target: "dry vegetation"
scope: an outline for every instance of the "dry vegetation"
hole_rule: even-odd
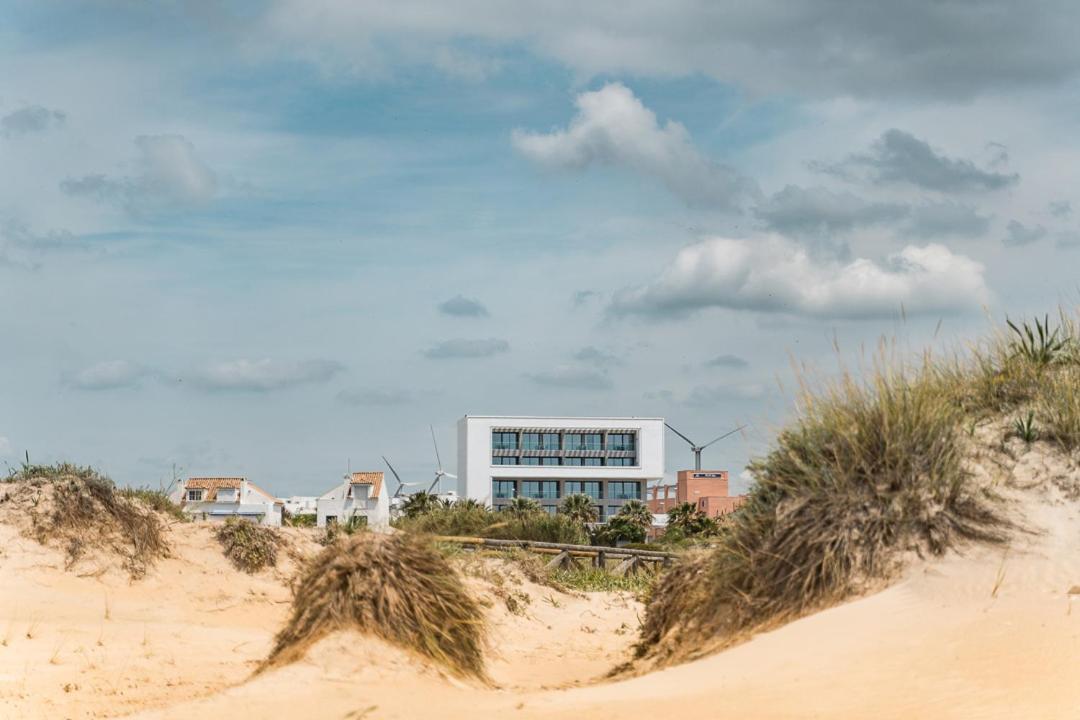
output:
[[[139,494],[117,490],[111,480],[90,468],[63,463],[52,466],[26,465],[4,478],[5,487],[0,499],[8,509],[8,518],[41,544],[56,544],[65,550],[69,569],[90,550],[103,549],[122,558],[123,565],[133,578],[142,577],[157,559],[168,556],[169,551],[165,536],[165,524],[155,507]]]
[[[1013,325],[970,353],[939,362],[927,356],[913,368],[881,362],[861,380],[849,375],[816,391],[803,388],[798,419],[778,436],[773,450],[750,466],[755,479],[748,503],[722,529],[710,552],[689,556],[659,581],[648,604],[638,654],[663,663],[689,658],[740,640],[755,631],[836,602],[894,574],[904,552],[937,555],[964,541],[1000,542],[1013,530],[993,488],[980,484],[966,466],[972,428],[989,417],[1018,417],[1017,431],[1029,440],[1037,435],[1070,452],[1080,447],[1080,354],[1075,322],[1063,314],[1054,329],[1047,320]]]
[[[340,538],[311,561],[296,583],[291,614],[263,667],[291,662],[302,656],[311,645],[334,630],[357,629],[430,658],[457,675],[485,678],[483,655],[484,636],[482,607],[467,592],[459,575],[429,540],[410,533],[387,535],[363,533]]]
[[[273,528],[263,526],[235,517],[230,517],[216,529],[215,536],[222,546],[226,557],[239,569],[249,573],[253,573],[276,566],[278,549],[283,540]]]

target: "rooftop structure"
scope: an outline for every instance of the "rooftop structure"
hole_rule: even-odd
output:
[[[229,517],[239,517],[266,525],[277,526],[281,524],[283,503],[255,484],[242,477],[191,477],[179,488],[177,500],[184,512],[195,518],[207,520],[223,520]]]

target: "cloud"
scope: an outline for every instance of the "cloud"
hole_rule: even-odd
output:
[[[580,307],[600,297],[600,293],[592,290],[580,290],[575,292],[572,298],[572,303],[574,307]]]
[[[982,170],[969,160],[949,158],[934,151],[928,143],[906,132],[894,128],[886,131],[872,146],[868,153],[857,153],[836,164],[810,163],[811,168],[851,180],[858,179],[864,172],[869,181],[879,184],[909,184],[923,189],[947,193],[989,191],[1004,189],[1019,182],[1019,175]]]
[[[1051,201],[1048,205],[1048,212],[1053,216],[1057,218],[1065,218],[1071,215],[1072,211],[1071,202],[1066,200],[1060,200],[1058,201]]]
[[[12,454],[12,446],[10,440],[4,436],[0,436],[0,457],[9,456]]]
[[[697,386],[690,391],[683,401],[684,405],[697,408],[714,408],[719,405],[736,401],[755,400],[759,399],[765,395],[765,388],[759,384],[740,384],[738,385],[706,386]]]
[[[909,218],[903,229],[906,235],[927,239],[949,236],[974,237],[985,235],[989,228],[991,218],[979,214],[976,208],[968,205],[951,201],[921,204],[913,207]]]
[[[574,353],[573,358],[577,361],[603,368],[615,367],[623,365],[624,361],[621,356],[597,348],[593,346],[587,346]]]
[[[190,377],[192,383],[205,390],[219,391],[271,392],[302,385],[326,383],[345,370],[341,364],[330,360],[316,359],[294,362],[287,362],[264,359],[258,360],[238,359],[208,365],[195,371]]]
[[[98,363],[83,369],[74,374],[68,382],[71,386],[81,390],[92,391],[99,391],[138,387],[141,381],[150,373],[148,369],[124,360],[112,360]]]
[[[613,387],[612,381],[604,372],[594,369],[566,366],[561,366],[535,373],[526,374],[525,377],[533,383],[540,386],[560,388],[589,390],[607,390]]]
[[[609,83],[599,90],[579,94],[575,101],[578,112],[565,130],[556,130],[546,134],[515,130],[512,135],[513,145],[522,155],[543,166],[565,170],[582,170],[593,165],[621,167],[641,175],[658,179],[673,193],[690,204],[729,209],[736,209],[744,197],[757,195],[755,184],[731,168],[714,162],[703,156],[695,147],[686,128],[672,119],[661,126],[656,117],[628,88],[619,83]]]
[[[739,369],[748,367],[749,363],[743,358],[736,355],[728,354],[721,354],[709,360],[705,364],[706,367]]]
[[[359,406],[369,406],[384,407],[408,404],[413,400],[413,395],[410,391],[403,389],[377,388],[363,388],[351,390],[343,390],[337,394],[338,400],[348,405]]]
[[[860,227],[893,222],[908,214],[908,206],[901,204],[868,202],[847,192],[835,193],[822,187],[804,188],[792,185],[787,186],[754,209],[755,216],[764,221],[766,228],[785,234],[826,234],[847,232]]]
[[[483,304],[476,300],[467,298],[460,294],[439,304],[438,309],[442,314],[459,317],[486,317],[490,314],[487,309]]]
[[[640,287],[625,289],[616,295],[609,309],[616,316],[680,317],[710,307],[833,318],[885,318],[894,316],[903,306],[908,313],[951,313],[975,308],[988,301],[989,293],[983,278],[984,266],[941,245],[909,246],[880,263],[862,257],[846,262],[813,259],[803,247],[779,236],[767,236],[756,239],[710,239],[684,248],[656,280]]]
[[[66,122],[66,114],[57,110],[51,110],[41,106],[34,105],[21,108],[0,118],[0,136],[12,137],[44,131],[61,126]]]
[[[1071,250],[1080,248],[1080,233],[1072,231],[1058,233],[1055,245],[1058,249]]]
[[[1006,227],[1006,235],[1002,241],[1004,245],[1011,247],[1017,247],[1031,244],[1043,239],[1048,233],[1047,229],[1041,225],[1037,225],[1033,227],[1029,227],[1015,220],[1011,220]]]
[[[138,153],[138,174],[131,176],[114,178],[99,173],[63,180],[59,186],[68,195],[85,197],[101,202],[117,202],[134,215],[150,214],[166,210],[193,207],[205,204],[213,200],[217,193],[217,182],[215,174],[198,156],[192,143],[180,135],[137,136],[135,143]]]
[[[506,340],[497,338],[479,339],[463,339],[459,338],[440,342],[423,351],[423,355],[430,359],[461,359],[489,357],[508,352],[510,348],[509,344]]]
[[[471,0],[451,6],[437,0],[413,0],[392,12],[379,3],[359,3],[346,0],[276,0],[256,28],[269,53],[279,54],[284,47],[321,66],[361,76],[391,65],[436,64],[446,48],[468,47],[479,58],[499,58],[519,47],[569,68],[576,77],[615,76],[662,77],[703,75],[762,94],[963,100],[979,94],[1062,85],[1080,72],[1080,51],[1071,31],[1080,21],[1080,10],[1068,0],[1022,5],[1006,0],[967,4],[920,0],[886,5],[849,0],[792,3],[781,0],[715,4],[686,0],[648,0],[632,3],[538,3],[522,0],[494,3]]]

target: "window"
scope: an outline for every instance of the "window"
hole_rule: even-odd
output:
[[[598,481],[568,481],[564,483],[564,495],[583,494],[594,499],[601,499],[601,483]]]
[[[193,502],[201,502],[203,498],[203,489],[193,489],[187,491],[187,500]]]
[[[513,481],[497,480],[493,480],[492,485],[492,494],[494,499],[507,499],[515,497],[516,483]]]
[[[536,499],[556,499],[559,497],[558,492],[558,482],[554,481],[522,481],[521,496]]]
[[[494,457],[492,461],[492,465],[518,465],[519,461],[518,457]]]
[[[576,434],[566,434],[564,442],[564,449],[571,450],[602,450],[602,435],[595,433]]]
[[[579,466],[583,465],[582,458],[567,457],[563,459],[563,466]]]
[[[540,465],[555,466],[560,465],[559,458],[555,457],[540,457]]]
[[[588,466],[602,466],[604,458],[583,458],[583,465]]]
[[[492,449],[497,450],[514,450],[518,449],[518,437],[516,432],[492,432]]]
[[[541,433],[531,433],[523,433],[522,438],[522,449],[529,450],[537,450],[541,449]]]
[[[631,451],[635,450],[635,435],[632,433],[612,433],[607,436],[607,449],[619,451]]]
[[[524,457],[520,459],[520,465],[540,465],[540,457]]]
[[[541,439],[542,449],[549,450],[560,450],[560,435],[557,433],[544,433]]]
[[[599,505],[595,505],[593,508],[596,514],[597,521],[603,520],[604,516],[604,510],[603,506]]]
[[[326,516],[325,520],[325,524],[329,526],[330,525],[337,525],[337,516]]]
[[[636,457],[616,457],[614,458],[607,458],[607,466],[634,466],[636,463]]]
[[[640,491],[640,483],[635,481],[616,481],[608,483],[608,493],[610,499],[627,500],[632,499],[636,499],[640,500],[641,496]]]

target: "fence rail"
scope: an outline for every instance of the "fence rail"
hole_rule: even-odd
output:
[[[594,566],[605,569],[607,560],[617,560],[621,562],[612,571],[618,575],[636,572],[643,563],[650,563],[656,566],[667,566],[678,557],[676,554],[657,551],[612,547],[555,543],[536,541],[453,536],[437,536],[439,542],[451,543],[473,548],[486,547],[500,549],[517,548],[543,555],[552,555],[556,556],[548,563],[548,567],[570,567],[579,559],[589,559]]]

